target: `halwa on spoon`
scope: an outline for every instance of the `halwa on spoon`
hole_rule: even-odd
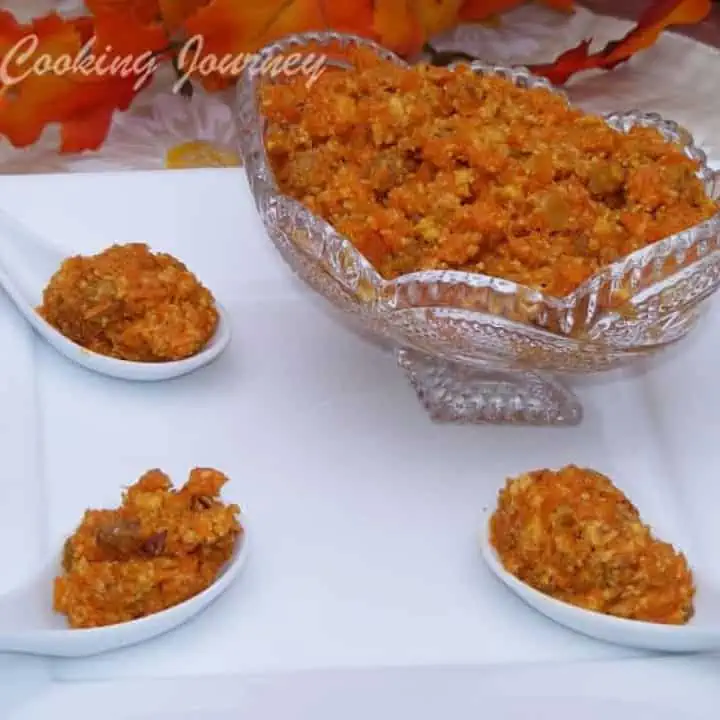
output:
[[[165,380],[187,374],[215,360],[229,344],[231,333],[227,313],[182,265],[170,256],[152,253],[145,245],[115,246],[96,256],[68,258],[48,241],[36,235],[0,210],[0,284],[35,331],[65,357],[96,372],[120,379],[143,381]],[[130,277],[123,275],[122,261],[130,268]],[[148,296],[143,298],[140,291],[149,281]],[[180,302],[173,304],[174,296],[180,294]],[[175,274],[169,281],[163,274]]]

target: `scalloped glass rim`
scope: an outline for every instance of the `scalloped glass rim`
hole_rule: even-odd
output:
[[[433,270],[410,273],[391,280],[384,279],[348,239],[304,206],[279,191],[265,151],[264,138],[265,121],[256,105],[260,74],[248,68],[240,84],[240,101],[252,99],[252,120],[240,132],[256,136],[262,148],[259,167],[246,158],[250,182],[257,200],[261,196],[268,207],[282,205],[289,206],[306,227],[324,228],[324,239],[331,239],[333,247],[301,248],[318,261],[331,260],[323,266],[345,289],[374,307],[390,311],[409,308],[452,306],[438,291],[438,287],[458,290],[451,295],[463,296],[462,310],[488,312],[487,298],[475,305],[471,299],[484,291],[512,301],[517,310],[497,314],[522,322],[522,314],[532,313],[533,325],[567,336],[584,336],[586,341],[602,341],[602,327],[632,310],[632,306],[648,296],[657,294],[690,270],[720,257],[720,211],[704,222],[649,245],[603,268],[566,297],[556,297],[511,281],[478,273],[459,271]],[[706,153],[695,144],[691,134],[681,126],[656,114],[631,111],[606,113],[604,117],[610,126],[622,132],[637,124],[656,128],[668,139],[681,145],[685,153],[699,163],[699,176],[709,197],[720,197],[720,175],[708,166]],[[352,46],[370,49],[383,58],[403,66],[410,66],[397,55],[374,42],[358,36],[332,32],[311,32],[291,35],[264,47],[259,54],[262,63],[275,56],[290,52],[317,51],[319,46],[344,50]],[[475,72],[494,74],[505,77],[522,87],[547,89],[567,99],[566,95],[544,78],[534,75],[523,66],[508,67],[477,61],[469,64]],[[607,302],[619,292],[623,292],[622,315],[618,303]],[[693,298],[693,306],[704,297]],[[335,58],[330,63],[343,64]]]

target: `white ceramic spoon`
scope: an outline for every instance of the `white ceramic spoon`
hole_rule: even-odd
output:
[[[171,608],[140,619],[114,625],[87,629],[68,629],[65,617],[54,612],[52,608],[53,581],[60,571],[60,561],[55,560],[20,587],[0,596],[0,651],[59,657],[84,657],[132,645],[164,633],[186,622],[206,608],[226,590],[238,575],[246,560],[248,547],[247,527],[243,518],[244,533],[238,538],[232,558],[212,585],[196,596]]]
[[[229,319],[225,310],[218,303],[219,322],[216,330],[209,342],[199,353],[184,360],[153,363],[125,361],[92,352],[71,341],[44,320],[36,311],[42,300],[42,293],[51,277],[59,268],[66,255],[43,238],[39,237],[0,210],[0,284],[32,327],[52,346],[65,357],[95,372],[120,379],[139,381],[156,381],[169,379],[187,374],[215,360],[227,346],[231,336]]]
[[[501,581],[531,607],[557,623],[584,635],[615,644],[646,650],[679,653],[714,651],[720,649],[720,589],[710,581],[706,582],[695,573],[697,592],[694,616],[686,626],[673,626],[618,618],[586,610],[555,599],[533,588],[506,571],[489,539],[489,524],[487,521],[481,533],[481,549],[483,557],[489,568]]]

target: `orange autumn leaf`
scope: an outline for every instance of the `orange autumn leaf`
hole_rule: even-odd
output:
[[[128,54],[133,58],[164,48],[167,40],[160,26],[139,26],[130,16],[97,18],[93,27],[84,19],[66,20],[54,13],[22,26],[6,11],[0,11],[0,47],[7,72],[0,90],[0,133],[16,146],[21,147],[35,143],[47,125],[59,124],[61,133],[61,152],[72,152],[97,148],[105,138],[114,111],[126,109],[152,74],[145,76],[140,67],[121,65],[111,72],[112,63]],[[80,52],[87,49],[96,60],[104,56],[104,65],[90,64]],[[28,52],[20,54],[13,50],[21,40]],[[96,41],[91,47],[85,44],[94,36]]]
[[[652,46],[664,30],[670,26],[694,24],[704,19],[711,10],[711,0],[659,0],[652,3],[641,16],[636,26],[621,40],[608,43],[602,50],[594,54],[590,53],[590,41],[586,40],[576,47],[560,55],[553,63],[533,66],[533,72],[546,77],[555,84],[563,84],[572,76],[580,71],[594,69],[611,69],[630,58],[636,53]]]
[[[207,4],[210,0],[86,0],[85,4],[89,12],[96,16],[109,15],[118,16],[122,15],[129,16],[138,24],[147,25],[157,22],[162,22],[168,30],[172,31],[180,26],[182,22],[203,6]]]
[[[159,7],[162,20],[166,28],[172,32],[181,27],[183,22],[201,8],[208,4],[209,0],[157,0]]]
[[[108,53],[109,62],[113,58],[120,57],[124,58],[128,56],[137,60],[142,54],[156,53],[166,49],[168,44],[167,36],[163,27],[159,23],[141,24],[130,16],[124,14],[104,13],[93,18],[93,27],[95,40],[93,48],[98,55],[103,52]]]
[[[204,0],[201,7],[184,21],[184,26],[187,37],[202,38],[202,47],[195,45],[192,51],[182,52],[179,65],[185,70],[193,66],[197,68],[203,59],[212,57],[216,59],[255,52],[267,44],[288,34],[330,29],[368,37],[401,54],[411,54],[419,51],[429,36],[450,28],[456,23],[458,9],[465,0],[266,0],[262,3],[243,2],[239,0]],[[217,73],[211,74],[200,72],[204,84],[217,87]]]
[[[185,21],[184,26],[187,36],[194,42],[185,44],[178,56],[177,65],[183,72],[199,79],[210,90],[221,89],[237,78],[243,68],[243,60],[267,44],[288,34],[328,28],[323,5],[316,0],[267,0],[262,4],[238,2],[238,0],[211,0]],[[218,69],[218,63],[223,63],[227,59],[229,63]]]
[[[371,37],[374,18],[373,11],[374,0],[319,0],[327,28],[332,28],[334,31]]]
[[[322,28],[324,20],[318,0],[267,0],[263,3],[239,2],[235,0],[213,0],[202,7],[185,22],[185,28],[189,36],[202,36],[206,50],[220,56],[256,51],[265,44],[286,34]]]
[[[84,0],[88,11],[94,15],[111,15],[118,16],[122,15],[130,17],[136,22],[142,24],[150,24],[160,19],[161,13],[159,0]]]
[[[60,127],[61,149],[63,153],[80,152],[100,148],[107,136],[114,112],[112,107],[103,105],[72,117],[62,123]]]
[[[410,54],[422,47],[425,36],[412,0],[382,0],[374,4],[374,10],[372,30],[372,36],[379,40],[385,46],[402,55]]]
[[[458,24],[459,12],[465,1],[466,0],[434,0],[429,2],[426,0],[419,0],[414,3],[416,15],[425,33],[425,39],[450,29]]]
[[[197,61],[210,54],[219,57],[242,53],[251,53],[287,34],[329,29],[368,37],[402,55],[411,55],[419,51],[430,36],[449,30],[461,21],[484,21],[521,4],[527,0],[265,0],[261,3],[241,0],[182,0],[187,3],[199,2],[201,6],[195,13],[187,14],[184,26],[188,36],[203,36],[203,49],[194,56]],[[572,10],[572,0],[543,0],[544,4],[558,9]],[[182,66],[187,67],[191,62],[185,61]]]
[[[80,16],[66,20],[75,30],[79,36],[83,45],[89,41],[94,35],[94,23],[93,18],[86,16]]]
[[[410,55],[420,50],[426,41],[432,36],[446,31],[459,24],[459,14],[467,0],[378,0],[374,5],[373,39],[402,55]],[[513,5],[514,0],[499,0],[499,4],[503,6]],[[485,18],[492,15],[492,11],[485,14]],[[367,34],[356,30],[357,35]],[[498,0],[490,0],[497,5]]]
[[[26,146],[35,143],[48,122],[47,118],[51,113],[60,116],[71,113],[74,108],[73,88],[69,78],[36,73],[33,69],[33,64],[41,53],[45,53],[50,59],[64,55],[75,57],[82,47],[80,35],[73,25],[65,22],[57,14],[35,20],[28,26],[20,25],[8,11],[0,11],[0,51],[3,57],[4,68],[0,98],[0,134],[6,137],[16,146]],[[27,57],[23,51],[32,49],[27,41],[32,42],[33,36],[37,38],[37,50]]]
[[[151,80],[168,42],[164,28],[160,24],[140,25],[133,16],[109,13],[100,15],[94,19],[94,41],[93,50],[99,58],[103,52],[106,56],[105,67],[115,67],[117,71],[102,73],[99,64],[97,71],[86,76],[76,74],[71,77],[76,84],[75,91],[80,101],[78,108],[61,122],[61,152],[75,152],[98,148],[107,136],[114,112],[127,110],[135,97]]]

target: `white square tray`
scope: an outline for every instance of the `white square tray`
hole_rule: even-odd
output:
[[[537,467],[554,467],[571,462],[589,465],[609,474],[630,496],[661,536],[685,549],[692,564],[720,577],[713,565],[720,529],[715,522],[720,493],[717,480],[720,320],[716,307],[696,336],[653,368],[585,383],[580,392],[587,414],[579,429],[554,429],[438,426],[430,422],[391,356],[351,334],[290,274],[264,234],[241,169],[0,178],[3,209],[72,252],[96,252],[114,242],[145,241],[186,261],[232,314],[234,339],[216,364],[191,376],[161,384],[130,384],[97,376],[70,364],[31,335],[4,298],[0,297],[3,499],[1,591],[11,588],[72,530],[85,508],[116,505],[121,489],[149,467],[162,467],[180,482],[193,465],[215,466],[231,475],[227,495],[245,508],[254,534],[250,564],[235,586],[200,618],[173,633],[137,647],[85,660],[40,660],[0,656],[0,684],[15,676],[81,681],[292,671],[311,668],[567,662],[641,657],[641,653],[610,646],[568,632],[528,609],[487,572],[476,549],[476,532],[504,477]]]
[[[8,720],[47,720],[53,718],[80,720],[220,720],[439,720],[477,720],[481,718],[508,720],[715,720],[720,692],[717,683],[718,662],[714,659],[666,659],[513,666],[397,668],[295,672],[256,676],[223,675],[178,679],[130,680],[118,682],[56,683],[21,705]]]

